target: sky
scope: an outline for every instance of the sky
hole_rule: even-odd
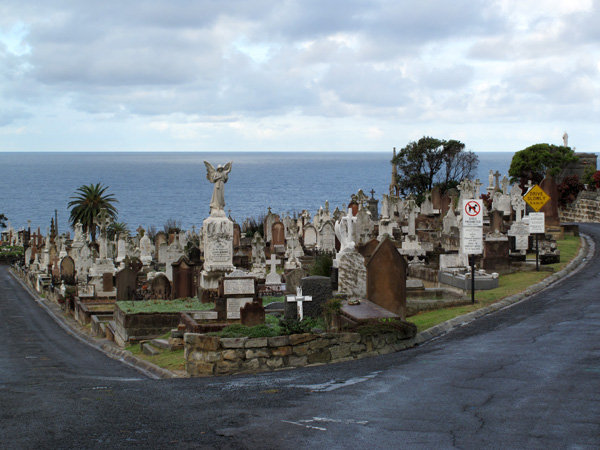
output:
[[[0,11],[0,151],[389,151],[425,136],[460,140],[472,151],[516,151],[541,141],[560,145],[565,131],[576,151],[600,151],[600,0],[484,0],[388,0],[225,0],[133,1],[1,0]]]

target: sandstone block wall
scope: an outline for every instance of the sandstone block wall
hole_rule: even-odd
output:
[[[412,346],[412,340],[400,334],[390,333],[375,335],[362,335],[358,333],[348,333],[298,334],[286,336],[255,338],[222,338],[194,333],[186,333],[184,337],[186,369],[190,376],[226,375],[247,372],[258,372],[323,363],[339,362],[398,351]]]
[[[559,209],[560,222],[600,222],[600,192],[594,191],[583,191],[579,193],[576,201],[564,208]]]

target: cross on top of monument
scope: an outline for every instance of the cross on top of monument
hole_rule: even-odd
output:
[[[374,193],[375,193],[374,189],[371,189],[370,193],[371,195],[371,199],[374,199]]]
[[[100,227],[101,230],[104,230],[109,224],[111,220],[111,216],[110,215],[106,209],[101,209],[100,211],[94,220],[95,224]]]
[[[276,257],[275,253],[271,253],[271,258],[266,262],[269,263],[271,267],[270,266],[270,271],[271,273],[275,273],[277,269],[276,266],[281,263],[281,260],[278,260]]]

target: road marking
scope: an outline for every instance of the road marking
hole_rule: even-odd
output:
[[[325,383],[312,385],[292,385],[292,387],[300,388],[309,389],[314,392],[327,392],[350,386],[356,384],[360,383],[365,382],[376,377],[382,371],[375,371],[375,372],[361,377],[357,377],[351,378],[345,381],[331,380]]]
[[[282,420],[282,422],[292,424],[310,429],[315,429],[321,431],[327,431],[327,429],[322,427],[313,426],[302,423],[291,421],[286,420]]]

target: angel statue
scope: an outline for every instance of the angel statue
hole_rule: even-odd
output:
[[[214,188],[210,204],[210,214],[217,216],[225,216],[224,209],[225,205],[224,194],[224,185],[228,179],[228,175],[231,170],[232,164],[232,160],[223,166],[219,165],[216,169],[208,162],[204,161],[207,171],[207,179],[214,184]]]

